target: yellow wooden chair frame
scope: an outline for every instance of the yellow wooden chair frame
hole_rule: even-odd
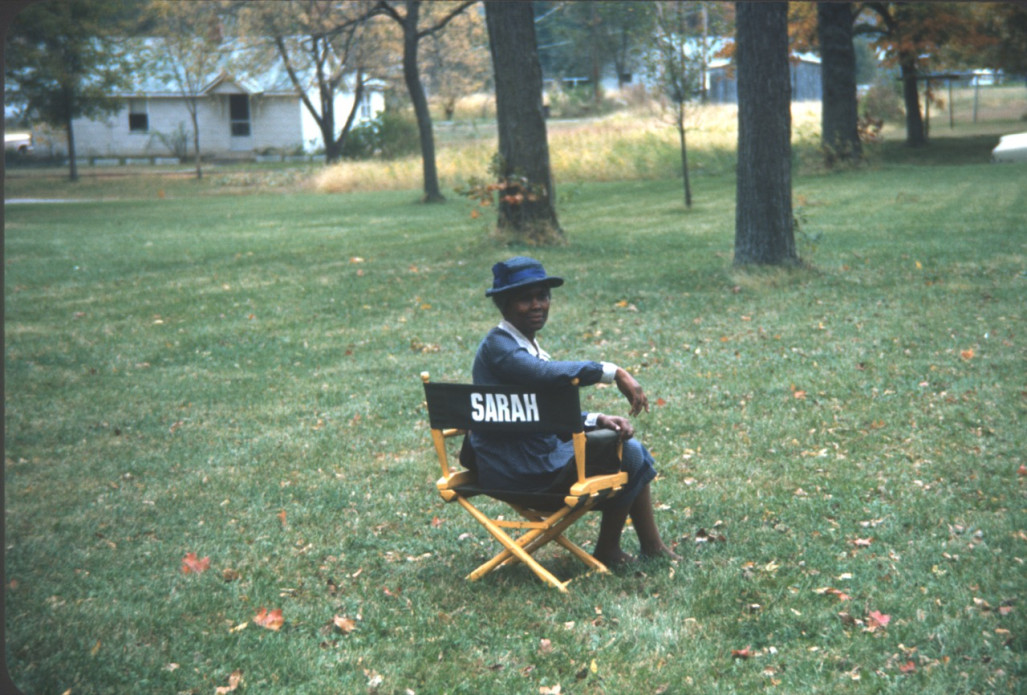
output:
[[[500,491],[479,489],[475,472],[451,467],[447,447],[448,440],[465,435],[470,428],[509,430],[509,423],[497,423],[469,420],[470,405],[457,414],[446,404],[440,402],[442,390],[471,398],[473,394],[545,391],[551,395],[557,392],[552,389],[512,389],[505,387],[481,387],[462,384],[432,384],[427,372],[421,374],[428,406],[432,439],[442,474],[435,485],[445,502],[457,502],[503,546],[503,550],[469,574],[466,579],[476,580],[497,569],[521,562],[527,566],[543,581],[565,593],[569,581],[560,581],[533,557],[534,553],[551,542],[558,543],[594,571],[602,573],[609,572],[605,565],[564,535],[566,530],[599,502],[613,495],[627,483],[627,472],[618,472],[586,477],[586,437],[581,421],[577,381],[559,391],[570,413],[562,413],[560,427],[570,427],[578,478],[554,510],[553,496],[509,495]],[[472,503],[469,497],[484,495],[503,501],[515,510],[523,520],[509,520],[499,517],[491,517]],[[552,426],[551,420],[544,411],[537,422],[516,424],[516,431],[561,431]],[[523,532],[516,539],[507,530]],[[618,441],[617,456],[622,454]]]

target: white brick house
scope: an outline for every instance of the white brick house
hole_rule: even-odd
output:
[[[289,81],[275,71],[262,78],[245,79],[221,72],[201,90],[197,108],[201,153],[204,157],[245,159],[264,154],[287,154],[312,153],[322,150],[324,145],[320,129]],[[151,77],[131,91],[117,95],[124,100],[121,109],[114,114],[96,119],[78,118],[73,121],[77,157],[82,159],[171,157],[181,153],[184,144],[190,157],[193,152],[193,128],[185,97],[171,86],[157,83]],[[370,120],[384,109],[384,94],[380,82],[365,88],[355,123]],[[336,131],[340,130],[353,105],[353,93],[341,92],[335,96]],[[310,95],[314,104],[320,103],[317,95]]]

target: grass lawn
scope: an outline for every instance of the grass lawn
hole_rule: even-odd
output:
[[[218,688],[257,693],[1017,693],[1027,678],[1027,516],[1025,512],[1027,375],[1027,167],[989,165],[973,143],[953,137],[947,154],[919,164],[888,149],[867,169],[796,177],[793,194],[803,217],[799,246],[812,268],[803,271],[733,270],[734,180],[728,172],[694,179],[695,207],[684,210],[679,179],[565,185],[559,215],[572,243],[552,249],[499,248],[460,198],[438,206],[415,205],[417,190],[332,195],[263,187],[250,196],[192,181],[88,180],[83,202],[6,206],[4,250],[5,366],[5,654],[11,678],[25,693],[214,693]],[[577,576],[567,597],[545,587],[521,567],[470,584],[462,578],[496,548],[466,513],[439,500],[418,372],[429,370],[435,380],[467,380],[477,341],[499,318],[483,293],[494,261],[527,250],[563,277],[542,342],[557,357],[610,359],[634,371],[654,407],[635,424],[661,466],[654,488],[659,524],[684,561],[643,563],[610,576],[587,575],[555,550],[541,557],[560,577]],[[58,194],[64,185],[30,177],[5,182],[7,196]],[[587,390],[587,408],[624,412],[614,388]],[[571,531],[587,547],[597,532],[597,516]],[[256,624],[261,609],[282,611],[278,631]],[[210,560],[204,572],[182,572],[188,553]]]

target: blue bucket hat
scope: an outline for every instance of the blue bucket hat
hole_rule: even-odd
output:
[[[547,276],[545,269],[539,261],[528,257],[518,256],[495,264],[492,268],[493,276],[493,286],[484,293],[488,297],[522,287],[535,284],[543,283],[551,287],[558,287],[565,283],[562,277]]]

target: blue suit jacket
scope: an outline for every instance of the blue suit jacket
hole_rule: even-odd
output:
[[[471,431],[470,440],[477,459],[479,485],[489,488],[522,492],[534,492],[546,489],[573,458],[573,442],[562,442],[555,434],[518,434],[480,433]],[[603,364],[593,361],[559,361],[545,360],[532,353],[504,329],[496,327],[489,332],[480,344],[473,364],[472,375],[474,384],[539,386],[568,384],[576,377],[583,386],[599,383],[603,375]]]

